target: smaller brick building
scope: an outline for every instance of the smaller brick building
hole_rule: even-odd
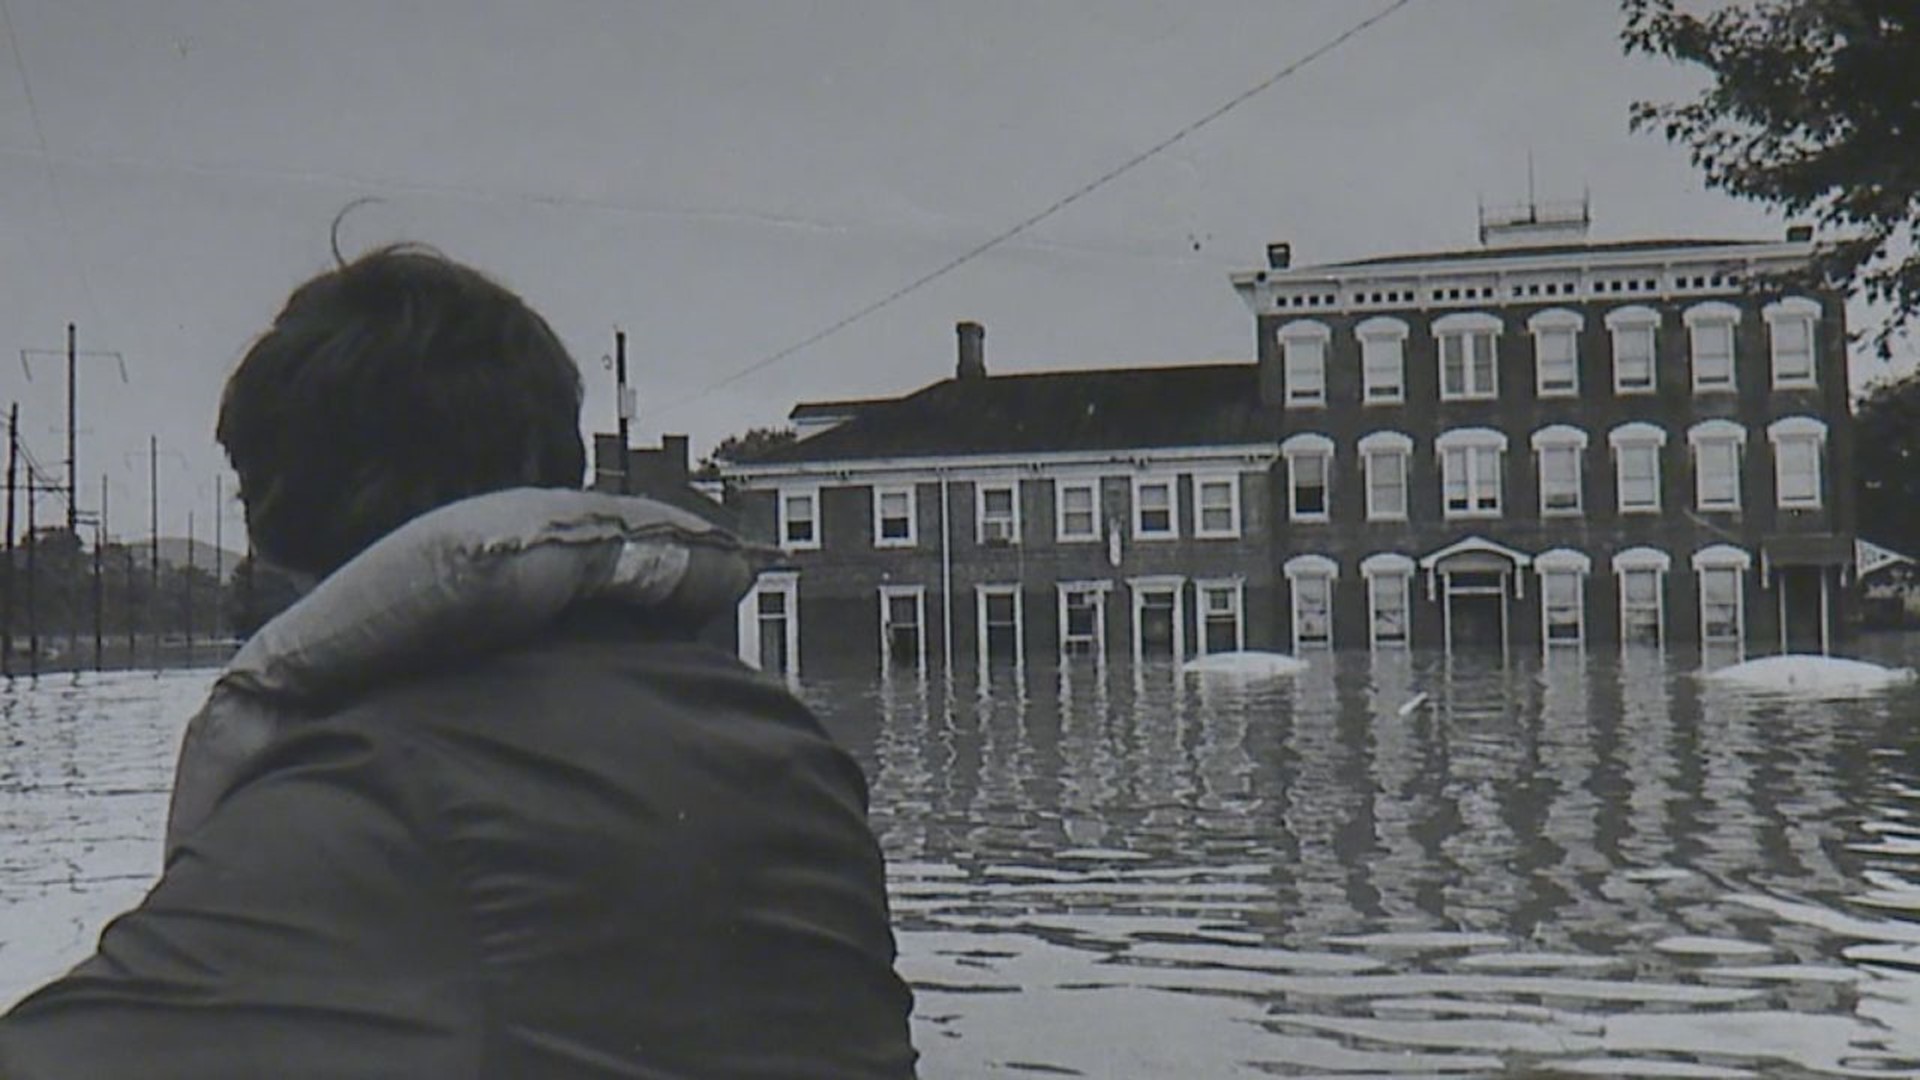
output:
[[[972,671],[1037,662],[1089,663],[1249,648],[1284,648],[1273,548],[1275,411],[1260,404],[1258,367],[1249,363],[989,376],[980,325],[960,323],[955,376],[899,398],[800,405],[793,414],[806,422],[799,441],[748,462],[724,466],[729,502],[747,536],[781,546],[786,561],[763,576],[740,610],[741,655],[765,668],[798,674]]]

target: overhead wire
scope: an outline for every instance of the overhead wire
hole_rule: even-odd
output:
[[[859,308],[797,342],[764,357],[662,407],[668,410],[687,405],[796,355],[904,299],[1018,237],[1215,122],[1316,61],[1336,51],[1411,4],[1413,0],[1397,0],[1350,27],[1220,105],[1029,216],[948,260],[943,264]]]

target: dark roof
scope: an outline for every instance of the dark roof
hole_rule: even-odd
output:
[[[1259,403],[1257,368],[1252,362],[1131,369],[1096,369],[943,380],[902,398],[871,403],[846,423],[755,458],[748,466],[802,462],[1245,444],[1275,440],[1277,426]]]
[[[1687,238],[1679,239],[1622,241],[1599,243],[1572,243],[1511,247],[1476,248],[1426,253],[1400,254],[1301,268],[1305,270],[1329,270],[1441,261],[1486,261],[1510,258],[1543,257],[1591,253],[1625,253],[1680,248],[1738,247],[1769,245],[1772,241]]]
[[[814,416],[823,416],[836,417],[850,415],[872,405],[897,399],[885,398],[868,398],[825,401],[812,401],[798,403],[790,410],[788,416],[791,421]]]

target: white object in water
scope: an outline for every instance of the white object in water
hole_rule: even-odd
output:
[[[1289,677],[1304,671],[1310,666],[1307,662],[1283,653],[1255,651],[1235,651],[1200,655],[1182,664],[1182,670],[1190,673],[1231,675],[1252,678],[1266,678]]]
[[[1398,708],[1398,715],[1402,717],[1409,716],[1428,702],[1429,694],[1423,691],[1417,693]]]
[[[1916,674],[1911,668],[1890,668],[1870,662],[1810,654],[1786,654],[1741,662],[1707,673],[1704,677],[1712,682],[1744,689],[1816,696],[1842,696],[1881,690],[1912,681]]]

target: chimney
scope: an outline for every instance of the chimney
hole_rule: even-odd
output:
[[[1291,244],[1286,242],[1269,243],[1266,249],[1268,268],[1272,270],[1284,270],[1289,268],[1291,259]]]
[[[1810,243],[1813,239],[1813,227],[1809,225],[1790,225],[1786,232],[1786,240],[1790,243]]]
[[[661,446],[663,466],[671,483],[678,484],[686,484],[690,475],[690,453],[689,436],[683,435],[663,434]]]
[[[984,327],[979,323],[971,321],[961,321],[956,327],[958,342],[958,357],[956,377],[962,381],[987,378],[984,354]]]

